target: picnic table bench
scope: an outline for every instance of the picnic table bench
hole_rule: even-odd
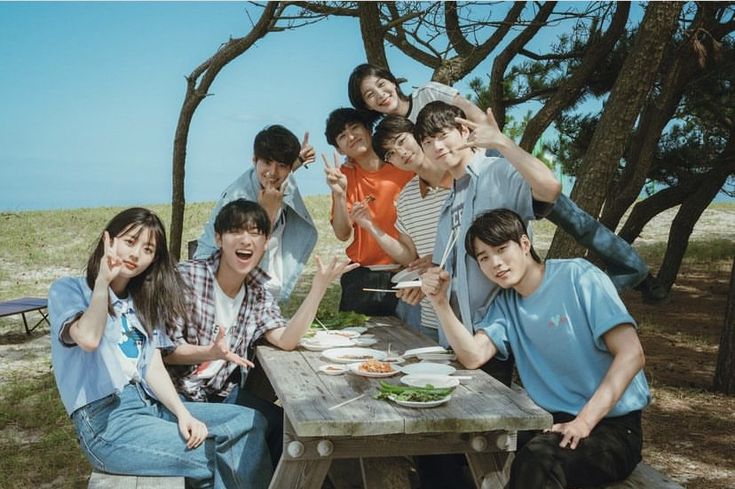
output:
[[[22,317],[27,336],[44,321],[49,325],[48,317],[48,313],[43,311],[47,309],[47,299],[43,298],[25,297],[24,298],[0,302],[0,317],[10,316],[20,314]],[[28,322],[26,317],[26,313],[37,311],[42,317],[38,320],[34,326],[29,328]]]
[[[184,489],[185,485],[184,477],[153,477],[133,476],[115,475],[97,472],[93,472],[89,481],[88,489]]]

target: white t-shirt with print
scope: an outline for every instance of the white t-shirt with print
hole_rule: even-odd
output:
[[[139,382],[141,381],[139,362],[142,356],[143,346],[148,339],[146,331],[139,321],[132,306],[132,298],[119,299],[119,303],[115,308],[117,323],[121,332],[119,340],[115,352],[122,370],[125,376],[128,381]]]
[[[231,341],[231,328],[235,327],[245,294],[246,288],[242,286],[234,298],[229,297],[221,288],[216,280],[214,280],[215,323],[216,327],[224,329],[224,340],[229,344]],[[224,366],[225,360],[220,359],[201,363],[197,368],[191,378],[186,380],[187,383],[200,383],[215,376],[218,371]],[[212,337],[216,338],[217,332]]]

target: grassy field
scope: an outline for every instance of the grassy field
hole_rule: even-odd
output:
[[[0,488],[58,488],[85,487],[90,468],[78,447],[72,427],[60,403],[50,369],[48,329],[43,329],[26,338],[19,319],[2,318],[0,324]],[[82,274],[87,257],[103,226],[120,208],[97,208],[76,210],[0,213],[0,301],[28,295],[44,297],[51,282],[61,276]],[[706,384],[717,349],[717,311],[709,331],[699,327],[703,316],[694,317],[697,327],[686,329],[680,326],[684,313],[671,308],[672,318],[640,305],[637,297],[624,296],[647,335],[643,338],[649,360],[647,368],[657,402],[648,423],[665,423],[671,407],[700,412],[709,404],[721,414],[705,421],[725,420],[735,424],[735,401],[707,392]],[[690,285],[689,278],[702,276],[702,282],[725,285],[735,251],[735,242],[719,233],[733,230],[720,218],[725,215],[730,223],[735,222],[735,205],[719,204],[711,209],[720,227],[716,232],[697,227],[682,269],[688,273],[672,303],[682,300]],[[701,471],[716,475],[698,473],[676,457],[678,447],[684,459],[688,448],[674,446],[678,437],[667,438],[659,433],[647,440],[646,457],[692,487],[735,487],[735,472],[721,469],[735,458],[732,443],[722,449],[720,457],[709,460]],[[333,237],[328,222],[330,200],[325,195],[305,199],[320,231],[316,254],[327,257],[342,253],[343,245]],[[183,242],[194,239],[207,219],[212,203],[194,203],[187,207]],[[665,249],[666,233],[645,231],[650,239],[638,249],[651,264],[658,264]],[[554,229],[547,221],[535,225],[536,244],[542,253],[549,246]],[[682,350],[691,361],[681,371],[682,376],[692,375],[693,366],[701,365],[701,379],[691,384],[670,379],[682,364]],[[284,309],[286,313],[295,309],[308,288],[313,268],[310,262],[293,299]],[[322,305],[322,311],[335,309],[340,289],[334,284]],[[710,446],[722,429],[712,426],[710,433],[703,427],[703,446]],[[167,224],[170,219],[170,207],[151,206]],[[681,427],[681,418],[672,418],[672,430]],[[677,347],[670,355],[666,347]],[[681,303],[684,310],[691,306]]]

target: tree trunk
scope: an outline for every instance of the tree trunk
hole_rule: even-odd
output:
[[[646,104],[639,120],[637,130],[629,146],[626,158],[626,166],[620,178],[612,184],[600,221],[610,229],[615,229],[627,210],[638,197],[647,177],[662,132],[675,113],[685,88],[696,77],[701,76],[701,69],[693,48],[693,36],[687,36],[682,44],[671,57],[672,63],[663,78],[661,88],[658,95]],[[711,4],[697,4],[698,11],[689,31],[704,29],[718,41],[726,34],[725,29],[720,28],[715,14],[719,6]]]
[[[631,244],[640,234],[647,223],[656,216],[662,212],[681,204],[685,199],[695,191],[695,186],[679,186],[667,188],[636,204],[625,224],[618,234],[623,239]]]
[[[595,217],[599,216],[600,210],[606,197],[605,192],[624,152],[636,119],[640,112],[646,97],[651,89],[663,55],[664,50],[676,27],[678,14],[683,4],[668,2],[653,2],[648,4],[635,41],[607,100],[603,114],[593,136],[583,162],[583,172],[579,175],[570,197],[582,208]],[[580,256],[585,252],[569,237],[556,232],[549,251],[550,257],[569,256]]]
[[[696,223],[704,211],[718,193],[729,174],[719,171],[712,174],[711,178],[705,180],[699,188],[688,198],[683,202],[672,223],[669,234],[666,252],[657,276],[660,283],[666,290],[670,290],[677,276],[688,245],[689,238]]]
[[[726,307],[724,323],[717,360],[716,368],[713,385],[714,390],[730,395],[735,394],[735,258],[732,267],[728,298]]]
[[[384,45],[384,31],[380,21],[379,2],[358,2],[359,21],[362,38],[367,60],[371,64],[383,67],[388,68],[388,62],[386,56]]]
[[[208,93],[210,87],[220,70],[231,61],[246,51],[259,39],[265,35],[278,17],[276,12],[279,7],[279,2],[268,2],[259,20],[245,37],[232,39],[220,47],[215,54],[195,69],[187,78],[187,90],[178,121],[174,141],[172,165],[172,215],[171,219],[169,249],[171,254],[177,261],[180,257],[182,241],[185,200],[184,186],[186,154],[188,135],[195,110]]]
[[[541,135],[556,117],[566,108],[578,100],[580,93],[586,82],[597,66],[613,48],[615,44],[624,31],[630,8],[630,2],[617,2],[616,10],[609,28],[602,37],[591,40],[580,63],[573,71],[571,75],[562,81],[553,96],[548,99],[544,105],[528,123],[525,129],[519,145],[530,153]]]

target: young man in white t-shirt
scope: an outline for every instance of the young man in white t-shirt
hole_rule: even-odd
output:
[[[265,415],[269,422],[268,438],[272,459],[278,461],[282,439],[282,410],[240,388],[247,369],[254,366],[247,358],[249,351],[260,338],[284,350],[294,349],[313,321],[319,304],[331,282],[357,266],[336,258],[326,265],[317,257],[317,267],[309,293],[291,319],[283,318],[276,299],[267,289],[268,275],[258,267],[267,247],[271,229],[271,220],[265,209],[256,202],[238,199],[224,205],[214,220],[215,239],[219,249],[206,259],[179,263],[179,271],[191,290],[187,300],[189,315],[186,324],[179,324],[169,335],[175,346],[164,358],[177,390],[186,400],[235,403],[256,409]]]

